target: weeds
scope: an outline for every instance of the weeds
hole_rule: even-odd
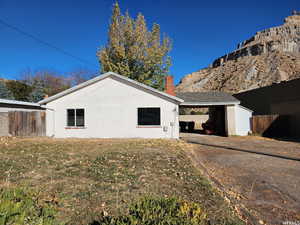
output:
[[[12,224],[17,225],[41,225],[39,224],[48,225],[57,225],[58,223],[55,218],[56,210],[53,202],[48,202],[41,200],[36,192],[31,191],[21,188],[10,188],[6,189],[0,189],[0,225],[8,225]]]
[[[24,183],[52,196],[56,196],[60,199],[56,216],[58,221],[73,225],[80,224],[87,224],[93,221],[98,221],[104,211],[114,219],[127,213],[132,202],[146,195],[152,195],[161,198],[169,198],[173,196],[184,201],[199,204],[209,220],[211,224],[229,224],[228,220],[238,225],[239,220],[220,195],[214,190],[206,179],[202,177],[192,165],[183,150],[190,147],[185,142],[162,140],[122,140],[74,139],[56,139],[38,138],[26,139],[16,138],[7,140],[4,145],[0,143],[0,157],[2,161],[0,165],[0,188],[8,184],[16,186]]]
[[[207,215],[207,214],[199,204],[192,202],[187,201],[179,200],[175,198],[165,198],[149,196],[148,197],[144,197],[130,205],[128,213],[126,215],[116,216],[104,216],[98,221],[93,222],[92,225],[135,225],[139,224],[148,225],[207,225],[212,224]],[[232,224],[229,220],[224,224]]]

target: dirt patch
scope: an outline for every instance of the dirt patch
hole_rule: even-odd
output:
[[[193,159],[202,169],[206,171],[207,175],[219,185],[242,208],[244,207],[257,216],[257,220],[253,219],[253,223],[263,222],[269,224],[282,224],[288,221],[300,221],[300,161],[296,160],[300,157],[300,144],[253,137],[241,138],[243,137],[234,137],[198,136],[193,135],[184,137],[185,140],[194,144]]]

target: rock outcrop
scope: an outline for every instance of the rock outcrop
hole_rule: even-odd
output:
[[[256,33],[253,37],[239,44],[236,50],[217,59],[207,68],[198,71],[187,75],[182,79],[180,83],[176,88],[176,92],[191,92],[211,90],[215,90],[236,93],[243,91],[265,86],[283,81],[300,78],[300,13],[294,11],[292,15],[286,18],[283,25],[277,27],[273,27]]]

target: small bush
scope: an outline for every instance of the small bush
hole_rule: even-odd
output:
[[[51,202],[43,202],[39,200],[37,193],[21,188],[12,188],[10,189],[0,189],[0,225],[12,225],[10,224],[19,225],[51,225],[58,224],[54,218],[56,211]]]
[[[140,200],[134,203],[129,207],[129,211],[128,215],[116,217],[104,216],[100,221],[92,223],[92,225],[137,225],[143,224],[144,225],[196,225],[207,224],[207,216],[200,206],[200,205],[195,203],[177,200],[176,198],[163,198],[149,197],[145,197]]]
[[[201,111],[192,111],[191,110],[190,115],[205,115],[207,114]]]

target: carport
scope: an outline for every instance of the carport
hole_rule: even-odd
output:
[[[193,124],[201,123],[202,130],[200,131],[206,134],[213,134],[222,136],[241,135],[247,135],[250,130],[250,118],[252,115],[252,111],[244,107],[240,106],[240,101],[228,93],[222,92],[182,92],[175,95],[185,101],[180,104],[180,111],[184,111],[181,109],[199,109],[203,108],[208,110],[208,114],[206,116],[196,115],[180,115],[179,119],[181,127],[181,131],[186,132],[194,132],[196,130],[191,128]],[[203,121],[205,117],[207,120]],[[200,132],[198,130],[196,132]]]

